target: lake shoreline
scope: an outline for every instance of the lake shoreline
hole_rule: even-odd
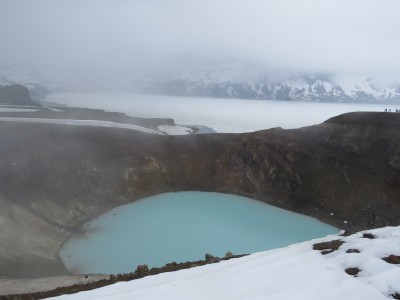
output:
[[[251,253],[273,249],[335,233],[340,230],[311,217],[278,208],[253,199],[224,193],[186,191],[184,192],[164,193],[117,207],[83,225],[80,231],[65,243],[59,253],[64,265],[73,273],[124,273],[133,271],[131,266],[146,264],[150,267],[158,267],[170,262],[195,261],[208,252],[220,256],[229,251],[236,253]]]
[[[9,236],[22,236],[17,240],[12,240],[11,248],[4,249],[0,261],[14,264],[14,272],[1,275],[20,277],[25,276],[24,267],[32,265],[32,254],[39,258],[36,276],[44,276],[42,269],[53,263],[61,244],[71,235],[65,228],[78,230],[81,225],[116,206],[163,192],[189,190],[222,192],[245,196],[279,207],[315,217],[324,222],[340,228],[357,230],[398,224],[398,204],[396,152],[393,142],[398,140],[400,115],[392,113],[352,113],[319,125],[293,130],[273,129],[246,134],[215,134],[180,136],[157,136],[121,129],[88,127],[82,128],[52,124],[23,124],[4,122],[0,128],[0,137],[8,143],[2,143],[0,159],[3,166],[2,196],[0,200],[4,208],[0,212],[10,225],[2,234]],[[13,219],[9,209],[14,211],[19,219]],[[15,220],[30,220],[25,225]]]

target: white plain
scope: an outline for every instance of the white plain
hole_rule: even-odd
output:
[[[334,116],[344,113],[356,111],[372,111],[383,112],[385,108],[390,108],[393,112],[397,107],[383,104],[359,104],[337,103],[316,103],[285,101],[235,99],[178,97],[154,95],[145,95],[114,93],[56,93],[48,96],[46,100],[71,106],[96,108],[126,113],[131,116],[155,118],[173,118],[178,125],[202,125],[210,127],[219,132],[231,133],[248,132],[277,127],[289,129],[318,124]]]

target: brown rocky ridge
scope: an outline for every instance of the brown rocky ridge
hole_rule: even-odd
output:
[[[0,277],[34,277],[68,274],[58,257],[58,251],[66,240],[79,230],[84,223],[119,205],[164,192],[192,190],[222,192],[247,196],[273,205],[315,217],[334,226],[354,231],[389,225],[400,225],[400,114],[378,113],[350,113],[333,118],[319,125],[291,130],[277,128],[245,134],[212,134],[181,136],[159,136],[124,129],[10,122],[0,122],[0,218],[1,222],[0,241]]]

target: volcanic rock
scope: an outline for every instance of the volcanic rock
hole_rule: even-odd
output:
[[[159,136],[124,129],[10,122],[2,122],[0,128],[0,241],[0,276],[33,277],[68,273],[58,259],[58,252],[65,241],[80,230],[83,224],[117,206],[160,193],[189,190],[221,192],[243,195],[270,204],[314,217],[340,228],[355,231],[400,224],[400,181],[393,180],[398,175],[396,153],[400,138],[400,113],[350,113],[333,118],[319,125],[290,130],[274,129],[242,134],[212,134],[181,136]]]

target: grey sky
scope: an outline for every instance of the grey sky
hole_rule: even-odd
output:
[[[400,77],[400,1],[394,0],[151,0],[0,0],[0,62],[27,62],[60,70],[77,67],[89,70],[94,73],[111,72],[141,73],[177,68],[196,70],[203,67],[240,64],[250,71],[273,72],[287,71],[306,72],[345,72],[371,76]]]

